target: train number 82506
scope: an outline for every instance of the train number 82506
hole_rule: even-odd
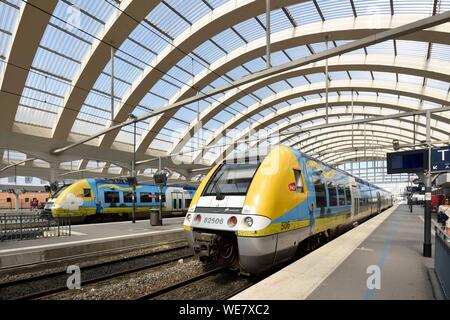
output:
[[[203,223],[210,224],[223,224],[224,220],[223,218],[217,218],[205,217],[203,221]]]

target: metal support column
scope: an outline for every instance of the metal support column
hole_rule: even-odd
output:
[[[425,178],[426,187],[425,190],[425,198],[424,221],[424,233],[423,256],[426,257],[432,257],[431,230],[431,133],[430,120],[431,116],[430,111],[426,111],[426,136],[428,148],[428,169]]]
[[[270,23],[271,2],[270,0],[266,0],[266,60],[267,68],[271,68],[271,60],[270,56],[271,52],[271,43],[270,34],[271,32],[270,27]]]
[[[351,91],[351,107],[352,123],[351,127],[352,129],[352,148],[354,148],[354,123],[353,125],[354,117],[354,107],[353,92],[353,88]]]
[[[136,188],[137,178],[135,165],[136,163],[136,122],[134,122],[133,146],[133,150],[132,171],[132,176],[133,180],[132,185],[132,223],[135,223],[136,211]]]
[[[114,68],[114,61],[115,51],[114,47],[111,47],[111,125],[113,125],[114,113],[114,79],[115,75]]]
[[[328,124],[328,115],[329,111],[328,108],[328,94],[329,82],[328,65],[328,57],[325,62],[325,70],[326,80],[325,78],[326,90],[325,94],[326,96],[326,124]],[[328,36],[326,36],[326,50],[328,50]]]
[[[163,186],[160,185],[159,188],[159,214],[158,225],[162,226],[162,200]],[[159,157],[159,172],[161,172],[161,157]]]

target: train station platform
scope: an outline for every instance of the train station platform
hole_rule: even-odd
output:
[[[411,214],[407,205],[398,205],[385,211],[344,234],[253,286],[233,297],[232,300],[275,299],[301,300],[334,299],[369,300],[374,299],[422,299],[427,300],[434,299],[434,293],[435,287],[430,279],[429,270],[434,267],[434,259],[422,257],[424,223],[423,218],[423,207],[415,206]],[[434,249],[434,230],[432,238]]]
[[[184,240],[184,235],[182,227],[183,217],[165,218],[162,226],[151,226],[149,220],[137,220],[135,224],[130,221],[77,225],[71,226],[71,236],[53,237],[29,240],[13,240],[0,242],[0,270],[2,268],[36,263],[79,255],[93,253],[115,249],[125,248],[133,246],[180,240]]]

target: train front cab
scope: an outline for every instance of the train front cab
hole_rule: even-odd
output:
[[[189,241],[200,258],[214,258],[221,263],[249,273],[259,273],[291,257],[295,254],[299,242],[309,236],[310,232],[308,227],[310,218],[307,199],[307,189],[300,165],[294,153],[286,147],[270,152],[261,164],[220,164],[210,172],[199,187],[186,217],[184,226]]]

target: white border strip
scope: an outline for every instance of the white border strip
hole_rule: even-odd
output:
[[[398,204],[349,231],[290,265],[233,297],[229,300],[281,300],[285,299],[294,300],[301,300],[305,299],[351,254],[358,248],[363,241],[369,237],[378,226],[382,223],[397,209]]]
[[[121,239],[130,238],[138,236],[169,233],[176,231],[180,231],[184,228],[176,228],[174,229],[158,231],[145,232],[118,236],[106,237],[102,238],[90,239],[76,241],[59,243],[43,245],[34,246],[18,248],[2,250],[0,250],[0,255],[7,253],[14,253],[27,250],[40,249],[55,247],[68,246],[72,245],[92,242],[92,243],[101,241],[106,240]]]

